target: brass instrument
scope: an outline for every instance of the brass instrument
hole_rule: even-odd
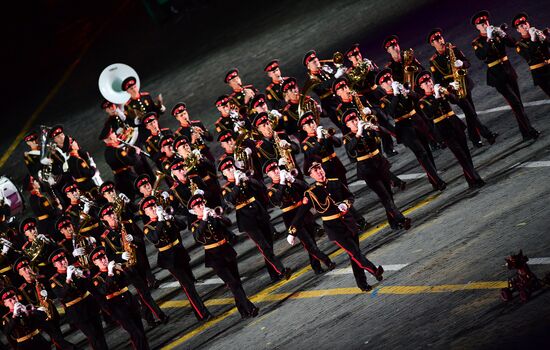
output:
[[[76,250],[76,248],[83,248],[85,254],[78,256],[78,260],[81,267],[85,269],[89,269],[91,265],[89,260],[88,255],[94,247],[89,241],[88,237],[82,235],[78,232],[73,234],[73,246]]]
[[[202,154],[198,153],[198,154],[191,152],[184,158],[185,166],[186,164],[186,169],[188,173],[198,166],[202,159]]]
[[[160,184],[161,180],[165,178],[166,176],[167,175],[157,169],[155,172],[155,180],[152,187],[152,191],[151,195],[155,197],[156,197],[157,202],[163,209],[167,214],[172,215],[174,211],[172,205],[171,207],[169,199],[165,199],[162,195],[163,191],[159,191]]]
[[[373,62],[367,59],[363,59],[358,65],[350,68],[346,74],[350,83],[351,87],[355,86],[365,79],[368,73],[373,70],[378,69],[377,65]]]
[[[337,52],[334,52],[332,59],[329,59],[319,60],[320,63],[332,63],[337,67],[341,66],[343,64],[344,60],[344,56],[341,52],[335,51]]]
[[[278,155],[286,160],[285,168],[294,176],[297,175],[298,171],[292,155],[292,151],[290,147],[283,147],[281,144],[281,140],[277,133],[273,132],[273,137],[275,145]]]
[[[52,303],[48,301],[47,297],[42,296],[41,291],[45,289],[43,285],[39,282],[36,274],[34,274],[35,282],[35,288],[39,305],[45,309],[46,316],[47,314],[46,320],[48,320],[52,319],[53,313],[52,307],[53,308],[54,307]]]
[[[24,249],[25,254],[30,258],[31,262],[37,261],[35,260],[39,257],[40,257],[44,250],[45,245],[45,241],[37,238],[35,238],[28,248]]]
[[[370,115],[365,114],[363,111],[365,107],[364,106],[360,98],[359,94],[355,91],[351,91],[351,94],[353,97],[361,119],[362,120],[366,122],[374,124],[378,124],[378,121],[376,115],[371,113]]]
[[[455,67],[456,57],[454,53],[453,47],[451,43],[446,44],[448,51],[449,59],[451,67],[453,79],[458,84],[457,95],[459,99],[466,97],[467,93],[466,84],[466,77],[467,71],[462,68]]]
[[[336,134],[336,130],[333,128],[331,127],[327,129],[323,128],[321,132],[324,137],[328,137]]]
[[[125,264],[129,267],[134,267],[137,263],[137,259],[136,250],[137,246],[133,243],[127,240],[127,232],[124,224],[120,215],[118,215],[118,219],[120,226],[121,243],[124,251],[128,253],[129,253],[130,257]]]
[[[252,175],[254,172],[254,167],[252,162],[252,158],[246,153],[245,149],[242,144],[246,138],[250,138],[251,132],[243,128],[239,130],[239,134],[235,142],[235,148],[234,152],[235,160],[242,162],[244,169],[242,169],[246,174]]]
[[[52,158],[51,160],[52,155],[56,150],[57,146],[53,139],[49,138],[48,134],[49,134],[51,128],[43,125],[40,128],[40,163],[43,165],[41,169],[38,173],[38,178],[40,182],[50,186],[57,184],[59,181],[59,176],[54,176],[53,171]]]
[[[403,55],[404,75],[403,84],[407,89],[414,90],[415,78],[418,68],[414,63],[415,58],[414,57],[414,50],[411,48],[404,51]]]

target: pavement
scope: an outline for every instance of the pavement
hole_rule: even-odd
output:
[[[308,266],[307,256],[300,246],[289,246],[283,235],[275,244],[275,251],[294,272],[290,280],[271,284],[255,245],[241,236],[236,248],[245,291],[261,309],[257,319],[241,320],[233,305],[232,295],[203,264],[203,252],[194,245],[188,231],[183,232],[184,245],[190,248],[194,273],[202,281],[197,288],[216,319],[198,325],[185,298],[166,271],[154,270],[164,284],[152,294],[171,317],[170,324],[146,330],[152,349],[296,349],[300,348],[443,349],[549,349],[550,337],[546,329],[550,316],[548,287],[543,287],[528,303],[500,301],[499,292],[510,274],[503,265],[506,256],[521,249],[531,258],[533,272],[542,278],[550,271],[550,241],[547,237],[550,160],[549,98],[533,86],[526,64],[511,50],[509,56],[520,77],[519,83],[528,116],[542,135],[536,142],[522,142],[512,113],[503,98],[485,84],[485,69],[474,56],[469,43],[476,35],[468,19],[478,9],[489,8],[497,24],[508,22],[517,11],[524,10],[535,18],[536,27],[546,27],[542,22],[549,17],[550,8],[541,2],[466,2],[460,6],[450,2],[325,1],[281,2],[262,9],[259,3],[246,3],[246,10],[233,12],[213,1],[210,18],[199,8],[191,21],[175,20],[160,26],[144,21],[135,24],[118,12],[95,41],[82,50],[76,64],[50,82],[57,90],[34,91],[31,99],[38,104],[20,105],[35,122],[62,123],[94,157],[104,175],[108,173],[102,158],[102,145],[96,140],[102,121],[96,82],[102,68],[116,61],[127,63],[139,72],[144,90],[163,94],[168,106],[184,99],[193,114],[211,127],[216,115],[213,102],[217,96],[228,91],[221,80],[228,67],[237,66],[247,82],[262,88],[268,83],[261,69],[273,57],[281,58],[284,74],[304,80],[301,56],[310,48],[317,49],[321,57],[330,57],[335,50],[344,51],[352,42],[360,42],[366,55],[380,65],[387,59],[379,44],[386,35],[398,33],[403,47],[412,47],[425,65],[432,51],[423,38],[433,26],[444,27],[446,39],[461,48],[473,63],[469,73],[478,85],[472,94],[482,121],[500,135],[494,145],[471,150],[476,167],[488,185],[479,190],[469,190],[458,164],[447,149],[434,152],[440,175],[449,185],[444,192],[434,192],[411,152],[398,145],[399,155],[390,159],[393,171],[408,182],[407,190],[395,192],[395,203],[411,217],[414,225],[409,231],[390,231],[381,205],[364,183],[356,181],[355,170],[339,148],[338,153],[346,162],[350,187],[357,197],[355,206],[374,226],[361,235],[361,249],[374,263],[386,266],[385,280],[379,283],[368,277],[375,290],[365,293],[356,288],[347,255],[322,236],[317,243],[337,264],[337,270],[316,276]],[[10,157],[4,157],[2,171],[17,181],[23,177],[20,145],[14,146]],[[108,326],[107,336],[110,349],[125,349],[130,346],[126,332]],[[0,143],[1,151],[8,149],[28,118],[22,118]],[[84,349],[85,341],[80,332],[69,332],[66,337]],[[132,31],[140,40],[140,54],[126,35]],[[128,14],[139,14],[134,5],[117,2]],[[279,232],[283,231],[278,210],[270,212]],[[162,117],[161,125],[176,126],[171,117]],[[155,251],[149,247],[150,261],[156,266]],[[112,31],[116,23],[120,31]]]

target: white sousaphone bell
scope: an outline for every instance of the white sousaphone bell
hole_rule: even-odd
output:
[[[116,63],[108,66],[101,72],[98,82],[99,89],[103,97],[110,102],[119,105],[123,105],[131,98],[130,94],[122,89],[122,83],[127,77],[135,77],[138,90],[140,87],[140,80],[136,71],[131,67],[122,63]],[[138,136],[138,129],[130,126],[126,123],[126,125],[123,132],[118,135],[120,140],[127,144],[134,145]]]

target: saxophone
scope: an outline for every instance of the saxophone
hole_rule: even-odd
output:
[[[137,263],[136,248],[137,248],[135,244],[127,240],[127,232],[124,223],[119,215],[118,218],[120,225],[121,243],[124,251],[129,253],[131,257],[127,260],[126,264],[128,267],[132,267],[136,265]]]
[[[409,85],[405,88],[412,90],[414,90],[415,75],[418,69],[418,68],[414,63],[414,50],[411,48],[404,51],[403,54],[404,76],[403,81],[403,85]]]
[[[370,115],[366,114],[363,112],[364,106],[360,98],[359,94],[355,91],[351,91],[351,95],[353,96],[354,100],[354,101],[359,112],[360,116],[363,121],[375,124],[379,124],[375,114],[371,113]]]
[[[448,54],[452,73],[453,80],[458,84],[457,95],[459,99],[465,98],[467,94],[466,85],[466,77],[467,71],[462,68],[455,67],[456,57],[454,53],[453,47],[451,43],[447,43]]]
[[[273,131],[273,138],[278,155],[286,160],[285,168],[295,177],[298,171],[292,155],[292,151],[290,147],[283,147],[281,144],[281,140],[277,133],[278,132]]]
[[[39,305],[45,309],[44,313],[45,312],[47,316],[46,320],[51,320],[53,315],[53,303],[52,303],[48,300],[47,296],[43,296],[41,293],[42,290],[45,290],[44,286],[38,281],[36,274],[34,275],[35,281],[35,288]]]

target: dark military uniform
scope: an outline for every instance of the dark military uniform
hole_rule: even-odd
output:
[[[145,144],[147,152],[151,155],[151,157],[156,163],[157,167],[161,168],[161,159],[163,155],[161,151],[160,141],[164,137],[168,136],[172,136],[172,131],[168,128],[161,128],[159,133],[155,135],[151,135],[146,139]]]
[[[132,201],[135,197],[136,193],[133,184],[137,176],[132,166],[137,162],[136,150],[131,147],[124,147],[120,148],[109,146],[105,147],[105,160],[112,170],[114,174],[114,182],[118,192],[126,194]]]
[[[524,140],[537,139],[540,134],[540,132],[533,128],[528,118],[525,113],[517,80],[517,75],[506,54],[506,46],[511,47],[515,47],[515,42],[511,37],[507,35],[502,38],[495,33],[492,39],[488,39],[487,36],[480,35],[471,42],[475,53],[478,59],[487,64],[487,84],[495,88],[505,98],[512,109],[515,115],[519,128]],[[476,24],[475,22],[488,17],[483,14],[479,13],[472,18],[472,24]]]
[[[391,69],[393,78],[394,80],[403,84],[405,77],[404,52],[401,48],[400,61],[395,61],[392,56],[389,61],[385,65],[385,67]],[[383,48],[387,51],[390,46],[395,46],[399,45],[399,38],[395,35],[390,35],[384,40],[383,44]],[[413,84],[414,82],[414,78],[417,72],[424,70],[423,66],[421,64],[415,56],[414,56],[411,64],[414,70],[413,77]]]
[[[91,168],[89,156],[83,152],[77,151],[71,151],[69,155],[69,159],[67,161],[69,168],[69,173],[73,178],[77,185],[81,193],[89,193],[96,198],[98,194],[97,188],[92,178],[95,175],[96,169],[92,167]]]
[[[238,268],[237,258],[237,254],[229,242],[231,241],[234,236],[229,229],[231,222],[227,217],[209,217],[205,220],[199,219],[192,223],[191,227],[191,231],[196,242],[202,245],[204,249],[205,263],[205,267],[211,267],[214,271],[225,283],[231,291],[234,297],[236,306],[243,318],[252,317],[257,315],[259,310],[248,298],[243,288]],[[193,205],[200,196],[194,196],[189,203],[191,210]]]
[[[286,103],[281,89],[282,83],[287,77],[282,77],[280,82],[276,83],[272,81],[266,88],[265,94],[267,99],[268,106],[272,109],[280,110],[284,107]]]
[[[32,191],[29,197],[29,203],[34,215],[37,219],[38,223],[37,224],[39,232],[46,232],[55,235],[55,229],[54,225],[58,215],[60,214],[60,210],[45,196],[41,193]]]
[[[213,137],[206,127],[203,124],[200,120],[190,120],[190,125],[186,126],[181,126],[176,130],[175,135],[176,137],[183,136],[187,136],[188,140],[192,140],[192,132],[194,127],[201,129],[203,132],[201,138],[191,145],[192,149],[196,149],[200,150],[201,154],[207,158],[214,163],[215,160],[206,142],[206,141],[211,142],[213,141]]]
[[[303,140],[305,134],[298,125],[298,121],[300,117],[298,110],[299,104],[289,101],[284,107],[282,111],[282,117],[276,129],[278,131],[285,131],[289,135],[295,135],[299,140]],[[308,103],[318,105],[311,97],[305,95],[305,100],[304,104]]]
[[[320,214],[323,221],[323,225],[328,238],[348,253],[357,285],[361,290],[370,290],[364,270],[368,271],[380,281],[382,278],[383,269],[380,265],[378,268],[362,254],[359,244],[359,238],[358,227],[352,215],[348,212],[341,212],[338,208],[338,203],[345,203],[350,209],[353,203],[354,196],[344,184],[337,179],[328,179],[323,183],[316,182],[307,189],[304,194],[303,202],[291,224],[290,232],[299,229],[304,224],[302,220],[303,215],[313,207]]]
[[[137,126],[139,131],[138,140],[137,138],[136,145],[138,146],[142,145],[147,138],[151,133],[144,127],[143,123],[141,123],[142,119],[147,113],[152,112],[156,112],[159,116],[163,113],[162,110],[162,106],[153,100],[152,96],[147,92],[140,92],[139,98],[137,99],[130,98],[126,103],[124,107],[125,113],[130,116],[131,119],[135,121],[136,117],[140,122]]]
[[[175,199],[174,209],[182,215],[184,215],[187,219],[187,227],[190,227],[191,223],[196,220],[196,216],[190,213],[187,209],[188,201],[194,194],[191,188],[192,186],[204,192],[205,197],[207,202],[210,203],[209,195],[212,195],[208,189],[207,185],[202,180],[200,177],[195,177],[191,179],[187,178],[187,182],[183,182],[177,179],[175,179],[174,183],[170,190],[170,191]],[[213,194],[216,196],[218,194]]]

